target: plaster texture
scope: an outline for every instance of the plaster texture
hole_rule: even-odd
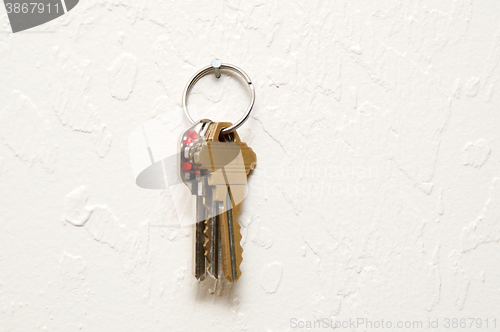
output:
[[[52,22],[12,35],[4,8],[0,14],[0,331],[306,331],[308,322],[326,319],[340,322],[364,318],[374,321],[423,321],[423,328],[411,326],[400,331],[428,330],[427,322],[439,319],[439,332],[444,330],[445,319],[478,318],[500,325],[500,2],[463,0],[367,1],[237,1],[81,0],[74,9]],[[212,294],[197,283],[191,273],[192,229],[169,227],[176,214],[168,190],[146,190],[136,186],[129,157],[128,136],[149,119],[162,120],[174,137],[190,126],[180,107],[182,91],[190,76],[215,58],[240,67],[254,80],[257,102],[248,122],[237,133],[258,155],[257,167],[249,179],[249,191],[240,216],[244,249],[241,279],[232,287],[225,286]],[[223,74],[220,80],[212,76],[204,78],[194,87],[189,103],[199,116],[218,121],[237,121],[249,102],[245,85],[234,76]],[[359,325],[341,329],[348,331],[382,330]],[[468,326],[463,331],[483,330]]]

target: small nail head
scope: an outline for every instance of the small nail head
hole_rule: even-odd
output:
[[[212,60],[212,66],[215,68],[220,68],[222,64],[221,60],[217,59],[213,59],[215,60]]]

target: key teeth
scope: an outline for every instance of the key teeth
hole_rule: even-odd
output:
[[[211,273],[212,263],[212,262],[210,258],[210,250],[212,243],[210,239],[210,234],[212,230],[212,225],[210,224],[214,221],[211,219],[207,219],[205,222],[205,226],[204,233],[205,237],[204,248],[204,255],[206,259],[206,267],[205,274],[217,280],[219,275],[215,274],[215,275]]]
[[[242,263],[243,259],[243,247],[241,243],[242,242],[241,227],[238,220],[237,216],[236,215],[233,228],[234,228],[235,243],[237,243],[240,249],[241,250],[236,250],[236,259],[237,263],[236,265],[237,271],[236,276],[236,280],[233,280],[233,282],[236,282],[240,277],[242,273],[241,272],[240,267]]]
[[[206,267],[206,271],[208,271],[210,267],[211,261],[210,263],[209,257],[208,248],[210,248],[209,243],[210,243],[209,234],[207,234],[207,233],[209,229],[208,220],[205,220],[204,223],[205,227],[203,232],[205,237],[205,241],[203,245],[204,247],[204,255],[208,263]]]

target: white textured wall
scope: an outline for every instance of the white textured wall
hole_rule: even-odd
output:
[[[463,0],[381,1],[183,1],[81,0],[76,8],[59,19],[22,33],[12,34],[3,7],[0,14],[0,331],[140,331],[295,331],[290,321],[323,319],[420,320],[455,318],[496,318],[500,329],[500,133],[500,2]],[[186,118],[178,116],[182,90],[190,75],[216,57],[245,69],[255,83],[257,102],[251,117],[238,133],[257,153],[258,165],[250,180],[250,190],[241,214],[244,254],[242,277],[235,286],[212,295],[200,288],[191,273],[191,229],[151,227],[168,224],[174,213],[166,192],[141,189],[135,185],[129,159],[128,134],[149,119],[167,115],[172,134],[189,127]],[[207,118],[235,121],[248,103],[246,90],[229,76],[219,81],[207,77],[196,86],[191,103]]]

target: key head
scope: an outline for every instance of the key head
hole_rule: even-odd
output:
[[[242,142],[236,132],[225,135],[221,135],[222,129],[231,125],[231,123],[225,122],[220,123],[212,123],[208,129],[206,135],[206,144],[198,146],[193,156],[194,163],[198,165],[198,169],[206,176],[208,184],[212,188],[214,201],[225,201],[227,194],[227,188],[230,187],[232,191],[234,200],[238,205],[244,198],[244,187],[247,182],[247,174],[256,166],[256,154],[247,144]]]
[[[193,180],[200,176],[201,171],[193,159],[193,155],[196,150],[206,142],[205,139],[206,132],[210,126],[211,121],[205,119],[201,120],[190,128],[182,135],[180,145],[180,177],[186,185],[191,186]]]
[[[191,130],[186,131],[182,139],[182,148],[183,150],[190,149],[195,143],[199,139],[199,135],[193,130],[189,129]],[[186,173],[195,173],[199,174],[200,172],[197,165],[192,163],[192,162],[184,153],[180,155],[182,159],[181,167],[183,172]]]
[[[257,160],[255,152],[245,143],[241,142],[240,138],[236,131],[226,134],[221,134],[221,130],[232,125],[230,122],[221,122],[217,123],[212,123],[208,129],[205,138],[207,144],[199,145],[193,156],[194,163],[200,166],[197,168],[209,172],[213,172],[228,165],[235,166],[230,163],[241,154],[245,169],[246,175],[255,168]]]

